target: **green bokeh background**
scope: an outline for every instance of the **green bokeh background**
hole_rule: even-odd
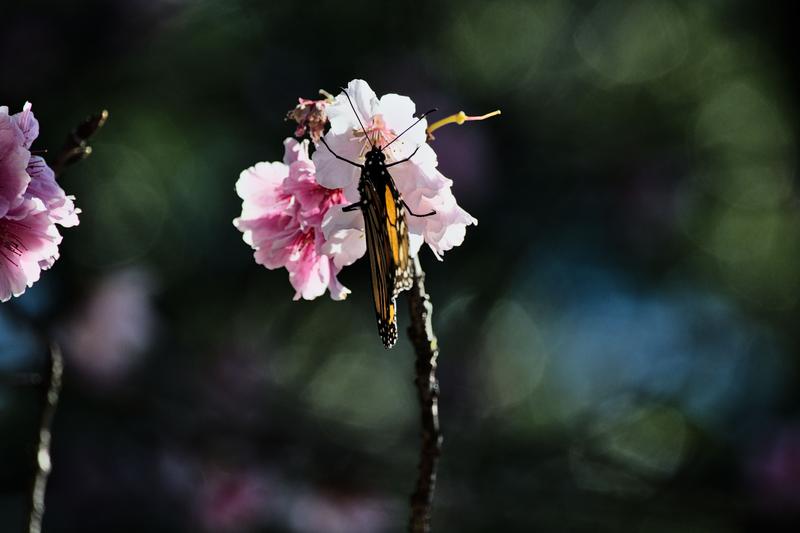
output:
[[[66,345],[67,381],[54,428],[53,465],[44,531],[402,531],[414,479],[419,427],[410,344],[404,337],[390,353],[382,349],[373,327],[365,261],[347,268],[339,278],[354,291],[348,301],[293,302],[286,272],[259,267],[231,222],[242,207],[233,187],[240,171],[258,161],[278,160],[291,127],[283,118],[299,96],[310,97],[359,77],[378,92],[408,94],[421,109],[478,114],[501,107],[501,118],[442,129],[433,145],[460,204],[480,221],[442,262],[422,252],[440,345],[441,415],[445,441],[433,522],[435,531],[586,531],[697,532],[792,531],[800,512],[800,434],[797,318],[800,293],[800,208],[797,189],[797,76],[789,10],[745,1],[449,1],[412,4],[351,2],[121,1],[64,3],[4,2],[0,40],[0,103],[16,111],[29,99],[42,127],[36,147],[54,150],[82,117],[106,107],[112,116],[93,143],[94,155],[65,173],[61,182],[83,210],[80,227],[66,230],[61,259],[31,291],[0,309],[0,373],[41,372],[45,356],[32,331],[45,331]],[[72,325],[104,283],[123,272],[136,272],[154,332],[112,379],[68,349]],[[0,530],[22,531],[42,390],[8,382],[0,386]]]

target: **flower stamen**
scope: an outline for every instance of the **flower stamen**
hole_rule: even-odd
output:
[[[426,132],[429,140],[435,139],[432,132],[448,124],[454,123],[458,125],[461,125],[468,121],[481,121],[501,114],[501,110],[497,110],[478,116],[468,116],[462,111],[444,118],[435,122],[428,126]]]
[[[364,144],[358,156],[363,157],[368,148],[367,137],[369,138],[369,144],[380,148],[387,145],[398,136],[396,132],[388,127],[384,119],[382,114],[376,114],[365,128],[365,132],[358,128],[353,130],[354,136],[350,139]]]

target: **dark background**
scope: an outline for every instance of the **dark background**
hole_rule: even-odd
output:
[[[800,208],[797,187],[797,54],[790,7],[746,1],[452,1],[431,3],[136,1],[38,3],[4,1],[0,10],[0,103],[16,112],[30,99],[43,132],[33,148],[56,150],[69,130],[88,114],[107,107],[112,117],[95,139],[93,156],[65,173],[61,182],[83,210],[80,227],[65,230],[60,259],[34,288],[0,311],[0,531],[23,531],[43,390],[14,382],[14,376],[45,370],[43,333],[62,342],[67,360],[63,398],[55,420],[45,532],[158,531],[401,532],[414,479],[419,427],[409,342],[385,353],[374,331],[365,260],[345,270],[340,278],[354,292],[347,301],[293,302],[286,272],[260,268],[231,222],[241,208],[233,187],[240,171],[258,161],[279,160],[291,126],[282,119],[295,101],[364,77],[378,93],[408,94],[421,109],[480,114],[501,107],[501,118],[440,130],[433,145],[461,205],[481,221],[443,262],[422,251],[440,344],[441,415],[445,441],[433,522],[435,531],[791,532],[800,514],[800,427],[798,383],[800,268]]]

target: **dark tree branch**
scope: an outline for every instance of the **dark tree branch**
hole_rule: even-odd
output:
[[[443,440],[439,425],[438,410],[439,384],[436,375],[438,352],[438,343],[432,327],[431,317],[433,308],[429,295],[425,292],[424,281],[425,275],[418,258],[415,256],[413,265],[414,271],[414,283],[409,296],[411,323],[408,333],[416,353],[415,378],[421,410],[422,439],[416,487],[410,498],[411,510],[409,529],[412,533],[425,533],[430,531],[431,510],[435,489],[437,465]]]
[[[60,348],[57,344],[53,343],[50,348],[50,370],[48,378],[46,401],[42,416],[39,432],[36,461],[36,475],[34,480],[31,501],[31,509],[27,532],[32,533],[40,533],[45,509],[45,496],[48,478],[51,470],[50,452],[51,432],[52,423],[57,408],[62,384],[63,366],[63,360]]]
[[[89,117],[76,127],[69,135],[59,154],[51,164],[53,170],[57,176],[61,174],[66,167],[89,156],[93,150],[88,143],[91,136],[104,125],[108,117],[108,111],[102,110],[102,111]]]
[[[51,470],[50,449],[52,424],[58,405],[61,389],[64,364],[60,347],[54,342],[50,344],[49,357],[50,367],[46,382],[46,399],[39,430],[36,460],[36,473],[33,482],[27,533],[40,533],[45,509],[45,499],[48,479]],[[50,164],[56,176],[60,176],[66,167],[87,157],[93,152],[88,142],[92,135],[103,126],[108,117],[108,112],[104,110],[84,120],[73,130],[56,158]]]

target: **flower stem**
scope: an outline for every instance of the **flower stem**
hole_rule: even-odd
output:
[[[63,366],[63,359],[60,347],[54,342],[49,349],[50,371],[47,381],[47,390],[46,401],[42,416],[39,432],[36,461],[36,475],[34,480],[31,501],[31,511],[29,516],[28,533],[40,533],[45,509],[45,496],[47,483],[51,469],[50,453],[51,433],[52,422],[57,408],[62,384]]]
[[[414,284],[409,295],[411,322],[408,333],[416,353],[415,372],[415,379],[421,411],[421,446],[417,480],[415,489],[410,498],[411,510],[409,529],[412,533],[422,533],[430,531],[431,510],[435,489],[437,465],[443,440],[439,425],[438,410],[439,384],[436,375],[438,352],[438,343],[432,327],[431,318],[433,307],[424,285],[425,274],[417,256],[413,262],[414,273]]]
[[[50,456],[51,428],[60,397],[64,364],[62,353],[58,344],[51,342],[49,353],[50,372],[45,382],[46,390],[45,404],[39,428],[36,461],[36,471],[31,494],[29,518],[26,531],[30,533],[40,533],[44,515],[47,484],[52,467]],[[89,138],[104,124],[108,117],[108,112],[104,110],[88,118],[72,131],[59,154],[50,165],[58,178],[66,167],[89,156],[92,151],[88,143]]]
[[[104,125],[108,118],[109,114],[107,110],[103,110],[98,113],[87,118],[71,132],[57,157],[51,162],[51,166],[56,176],[60,175],[66,167],[89,156],[92,152],[92,148],[88,143],[89,139]]]

